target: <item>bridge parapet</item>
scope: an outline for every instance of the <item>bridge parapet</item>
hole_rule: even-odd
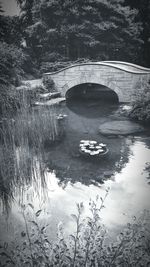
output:
[[[107,62],[91,62],[73,65],[53,73],[45,73],[44,76],[50,76],[55,83],[57,89],[64,98],[67,91],[73,87],[80,84],[89,83],[99,84],[109,88],[115,92],[118,96],[120,102],[130,102],[134,99],[136,94],[143,88],[144,84],[150,80],[150,69],[142,67],[137,65],[124,62],[115,61],[111,61]]]

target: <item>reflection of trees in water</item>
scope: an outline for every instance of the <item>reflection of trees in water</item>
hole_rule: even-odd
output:
[[[128,160],[128,146],[125,138],[120,138],[116,137],[111,139],[98,134],[98,129],[99,125],[105,121],[113,120],[111,115],[114,111],[118,110],[118,106],[114,105],[111,106],[110,103],[107,105],[101,103],[101,106],[94,98],[93,102],[86,100],[82,97],[77,100],[73,98],[70,103],[70,107],[71,111],[65,108],[63,112],[67,111],[68,115],[68,126],[66,130],[66,138],[55,150],[55,148],[50,151],[48,157],[47,155],[48,166],[50,170],[55,170],[57,176],[63,183],[67,183],[69,180],[73,182],[79,181],[85,184],[90,184],[91,180],[96,181],[101,183],[106,178],[104,174],[106,172],[112,174],[116,171],[120,171],[124,165]],[[85,158],[80,155],[78,149],[79,143],[81,139],[91,139],[96,141],[106,143],[109,149],[109,152],[104,158],[96,159]],[[74,109],[77,112],[72,112]],[[117,116],[114,113],[113,116]]]
[[[56,175],[60,180],[60,185],[61,183],[64,187],[69,181],[73,183],[80,182],[86,185],[101,183],[105,180],[110,178],[115,172],[121,172],[122,168],[124,168],[127,163],[129,159],[130,151],[130,142],[126,143],[126,138],[115,138],[107,140],[107,143],[110,151],[104,158],[96,159],[85,158],[81,156],[77,152],[71,152],[71,146],[69,150],[69,146],[67,152],[62,153],[63,149],[61,147],[59,150],[59,154],[58,158],[55,151],[51,151],[48,156],[49,160],[47,165],[50,170],[56,170]],[[51,153],[53,156],[52,158]]]
[[[144,171],[146,172],[146,175],[149,186],[150,184],[150,161],[146,162]],[[147,148],[150,149],[150,128],[149,130],[149,136],[142,139],[141,141],[143,141]]]

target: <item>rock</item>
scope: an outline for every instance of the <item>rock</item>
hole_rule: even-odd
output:
[[[107,122],[100,125],[99,130],[100,133],[104,135],[131,135],[131,134],[144,132],[144,128],[140,125],[136,123],[129,121],[110,121],[112,122]]]
[[[42,95],[42,93],[38,95],[40,100],[46,101],[51,99],[56,98],[61,96],[60,92],[54,92],[52,93],[43,93]]]
[[[46,101],[41,102],[43,101],[38,101],[33,104],[36,106],[49,106],[58,105],[65,101],[66,99],[63,97],[57,97],[59,98],[54,98],[50,100]]]

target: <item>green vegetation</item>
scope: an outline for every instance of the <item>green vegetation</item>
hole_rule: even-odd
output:
[[[56,87],[54,82],[51,77],[45,76],[44,76],[42,81],[44,86],[45,90],[47,90],[51,92],[56,92],[56,88],[54,87]]]
[[[41,70],[47,66],[47,71],[52,69],[52,63],[76,60],[79,58],[84,58],[92,60],[106,60],[111,59],[126,60],[134,62],[138,62],[138,56],[142,43],[140,35],[142,29],[140,23],[136,23],[137,11],[125,5],[124,1],[120,0],[114,1],[110,3],[110,1],[97,0],[93,1],[88,0],[80,1],[64,1],[60,0],[54,1],[18,1],[21,9],[21,21],[27,46],[30,50],[30,52],[37,65]],[[28,19],[30,13],[30,21]]]
[[[13,107],[16,105],[14,89],[14,86],[19,83],[20,79],[21,78],[23,74],[23,70],[22,66],[25,61],[25,56],[24,56],[20,47],[18,47],[18,43],[20,39],[17,25],[18,24],[18,20],[15,16],[14,18],[6,17],[3,15],[3,11],[0,4],[0,114],[2,114],[9,110],[9,112],[11,112]],[[16,36],[14,39],[14,35]]]
[[[0,75],[0,104],[6,103],[6,106],[11,107],[15,105],[15,101],[14,86],[18,85],[23,78],[41,76],[42,73],[56,70],[81,59],[82,61],[93,60],[123,60],[146,65],[149,61],[149,28],[150,23],[149,14],[149,1],[136,1],[120,0],[108,1],[98,0],[92,1],[88,0],[80,1],[65,1],[59,0],[55,1],[45,0],[36,1],[26,0],[17,0],[21,12],[19,17],[15,16],[14,17],[4,16],[1,4],[0,7],[0,64],[1,68]]]
[[[149,50],[150,27],[149,10],[150,6],[147,0],[143,6],[142,1],[112,0],[78,0],[74,1],[70,0],[17,0],[22,14],[18,17],[5,17],[0,3],[0,117],[0,202],[7,213],[16,194],[23,196],[25,186],[40,182],[43,189],[46,185],[45,180],[44,147],[58,141],[63,133],[63,127],[59,125],[54,107],[43,113],[39,110],[31,110],[29,98],[24,91],[20,97],[16,92],[16,86],[21,84],[22,79],[29,77],[39,77],[43,72],[57,70],[67,65],[78,61],[123,60],[146,65],[150,63]],[[109,243],[107,232],[101,222],[100,212],[104,205],[104,199],[89,202],[91,216],[84,218],[84,207],[82,203],[77,205],[77,215],[71,215],[76,224],[76,232],[66,238],[60,225],[57,240],[54,244],[48,238],[46,233],[47,227],[41,226],[38,220],[42,210],[34,211],[34,207],[29,203],[28,207],[22,206],[22,213],[26,228],[21,232],[22,241],[20,245],[10,244],[10,248],[5,244],[0,245],[1,266],[68,266],[72,267],[83,266],[148,266],[150,253],[149,243],[150,239],[147,224],[135,222],[120,234],[118,241],[113,244]],[[129,116],[134,119],[149,123],[150,119],[150,99],[149,86],[147,85],[143,95],[138,97]],[[55,92],[55,85],[52,80],[43,79],[45,90]],[[27,219],[29,206],[33,210],[32,219]],[[39,91],[44,89],[38,87]]]
[[[0,248],[1,262],[1,266],[13,266],[17,267],[22,266],[33,266],[39,267],[43,266],[47,267],[58,266],[71,266],[69,267],[86,266],[118,267],[125,266],[149,266],[150,248],[149,243],[150,239],[149,224],[149,215],[146,211],[139,219],[134,218],[133,222],[128,224],[126,228],[124,229],[113,243],[110,239],[107,231],[101,221],[101,211],[104,207],[104,202],[108,193],[107,191],[104,199],[98,197],[97,195],[96,200],[89,200],[89,210],[90,212],[88,217],[84,217],[84,207],[83,203],[77,204],[77,214],[71,214],[72,218],[75,223],[75,232],[68,236],[65,235],[62,223],[59,223],[56,241],[50,241],[46,233],[48,225],[40,225],[40,216],[43,211],[41,209],[36,211],[31,203],[26,206],[22,205],[22,215],[24,219],[24,228],[21,233],[20,237],[21,241],[18,240],[18,244],[16,244],[14,240],[13,244],[1,244]]]
[[[141,38],[143,41],[141,52],[139,55],[141,62],[141,64],[143,64],[149,67],[150,65],[150,1],[148,0],[125,0],[125,3],[133,8],[136,8],[138,11],[137,21],[141,22],[142,26]]]
[[[15,118],[5,118],[1,121],[0,130],[0,202],[3,206],[6,211],[8,211],[11,205],[11,202],[14,198],[16,191],[20,191],[20,198],[22,194],[23,188],[27,185],[31,185],[33,181],[40,180],[44,187],[45,179],[45,166],[43,162],[44,154],[44,148],[50,146],[52,143],[60,140],[64,132],[63,125],[59,125],[59,120],[57,120],[57,115],[54,107],[47,109],[47,111],[43,113],[41,109],[35,110],[31,110],[28,103],[25,93],[22,99],[22,103],[19,99],[20,107],[17,109]]]
[[[146,83],[144,86],[144,88],[142,94],[139,93],[136,97],[136,99],[133,104],[131,111],[129,113],[129,117],[134,120],[141,122],[141,123],[149,125],[150,121],[150,83]]]

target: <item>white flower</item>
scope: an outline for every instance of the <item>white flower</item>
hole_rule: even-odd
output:
[[[93,144],[97,144],[97,141],[90,141],[89,140],[90,144],[95,145]]]
[[[103,149],[99,149],[98,152],[98,153],[102,153],[104,150]]]
[[[106,144],[100,143],[99,146],[104,147],[106,147]]]

